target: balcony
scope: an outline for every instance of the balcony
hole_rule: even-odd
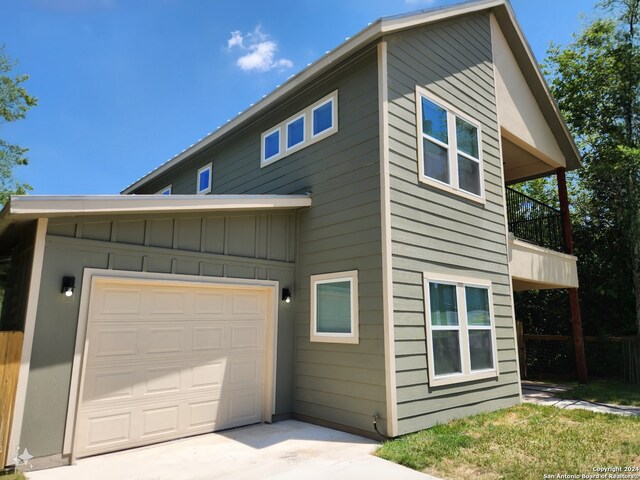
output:
[[[536,200],[511,188],[506,187],[506,197],[509,231],[518,239],[559,252],[565,252],[563,236],[561,211]]]
[[[562,216],[560,211],[508,187],[506,191],[507,212],[509,229],[509,262],[514,291],[537,289],[562,288],[578,288],[577,257],[565,253]]]

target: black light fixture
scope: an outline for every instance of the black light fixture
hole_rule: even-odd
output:
[[[291,301],[291,293],[289,288],[283,288],[282,291],[282,300],[286,302],[286,303],[290,303]]]
[[[62,280],[62,284],[61,293],[63,293],[66,297],[70,297],[73,295],[75,287],[75,277],[69,276],[64,276]]]

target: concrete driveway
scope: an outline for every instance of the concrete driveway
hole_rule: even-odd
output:
[[[35,480],[105,480],[122,479],[145,480],[186,480],[223,479],[244,480],[267,479],[290,480],[352,480],[356,479],[379,480],[399,479],[414,480],[427,480],[435,478],[375,457],[371,454],[379,444],[375,441],[341,432],[293,420],[288,420],[270,425],[264,424],[250,426],[216,434],[209,434],[157,445],[81,459],[75,465],[32,472],[28,472],[28,478]]]

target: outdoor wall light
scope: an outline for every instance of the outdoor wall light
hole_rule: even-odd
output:
[[[282,291],[282,300],[286,302],[286,303],[290,303],[291,301],[291,293],[289,288],[283,288]]]
[[[62,284],[61,293],[63,293],[66,297],[70,297],[73,295],[75,287],[75,277],[69,276],[65,276],[62,280]]]

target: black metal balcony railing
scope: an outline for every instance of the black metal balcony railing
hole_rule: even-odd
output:
[[[509,231],[517,238],[547,248],[563,252],[564,250],[562,218],[560,211],[506,186],[506,196]]]

